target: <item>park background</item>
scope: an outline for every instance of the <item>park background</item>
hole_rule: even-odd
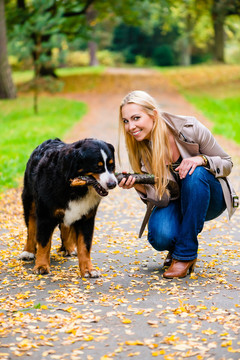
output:
[[[57,135],[62,138],[87,110],[85,105],[75,101],[67,101],[65,94],[90,90],[100,85],[105,70],[110,67],[153,68],[162,73],[183,95],[206,115],[214,124],[213,131],[240,143],[239,105],[240,71],[240,2],[236,0],[179,1],[163,0],[124,0],[119,2],[90,0],[82,1],[19,1],[1,1],[0,16],[0,89],[1,113],[0,132],[1,159],[0,166],[1,181],[0,190],[16,186],[23,173],[26,161],[32,149],[45,139]],[[112,91],[116,91],[114,80],[109,86],[113,86]]]
[[[234,165],[231,179],[238,193],[240,189],[239,173],[240,137],[240,0],[124,0],[120,1],[98,0],[27,0],[0,0],[0,238],[0,319],[0,359],[67,359],[102,360],[134,358],[140,360],[155,357],[166,360],[191,359],[238,360],[240,355],[239,332],[239,276],[240,272],[239,239],[239,209],[231,222],[227,222],[226,214],[206,225],[200,237],[199,258],[195,273],[185,279],[167,280],[162,278],[164,254],[154,251],[147,242],[146,235],[139,241],[137,234],[145,209],[134,192],[123,193],[117,188],[101,203],[96,221],[93,251],[93,264],[100,267],[103,276],[96,280],[80,279],[76,258],[65,258],[57,251],[60,241],[58,233],[55,234],[51,254],[51,274],[44,276],[32,274],[33,263],[27,264],[18,259],[26,238],[26,230],[23,220],[21,202],[22,179],[28,157],[37,145],[48,138],[59,137],[67,141],[74,141],[86,135],[117,141],[117,109],[122,96],[135,88],[147,90],[158,99],[164,110],[183,115],[193,115],[209,127],[225,150],[233,157]]]

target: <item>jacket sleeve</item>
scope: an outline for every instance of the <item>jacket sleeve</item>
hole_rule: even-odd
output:
[[[209,171],[215,175],[215,177],[225,177],[229,175],[232,169],[233,164],[231,158],[222,148],[218,143],[208,128],[201,124],[198,120],[195,125],[195,142],[199,144],[199,149],[200,153],[206,156],[208,160],[209,164]]]
[[[141,192],[137,190],[136,190],[142,201],[146,204],[149,202],[153,205],[159,207],[164,207],[168,206],[170,199],[171,198],[165,192],[161,199],[159,199],[159,198],[154,187],[154,185],[147,185],[145,184],[144,186],[146,191],[146,195]]]

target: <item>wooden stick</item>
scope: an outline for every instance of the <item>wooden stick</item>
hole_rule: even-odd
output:
[[[124,178],[128,178],[130,175],[134,177],[136,179],[135,182],[137,184],[155,184],[155,180],[154,175],[148,174],[125,173],[116,173],[115,175],[118,181],[118,184]],[[92,177],[88,176],[80,176],[73,179],[71,179],[71,186],[86,186],[95,185],[93,184],[97,181]]]

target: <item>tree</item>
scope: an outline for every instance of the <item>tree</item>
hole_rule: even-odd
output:
[[[13,82],[11,73],[11,69],[9,65],[7,51],[7,43],[6,26],[5,15],[4,0],[0,0],[0,98],[3,99],[12,99],[16,97],[16,90]]]
[[[211,13],[214,32],[214,46],[213,51],[215,60],[219,62],[224,62],[225,58],[224,55],[225,33],[224,27],[227,17],[231,15],[240,15],[240,0],[211,0]]]

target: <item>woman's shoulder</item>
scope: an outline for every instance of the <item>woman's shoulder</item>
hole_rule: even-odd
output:
[[[161,112],[161,117],[170,125],[174,126],[176,129],[181,128],[184,126],[192,126],[199,121],[193,116],[183,115],[178,115],[166,112]]]

